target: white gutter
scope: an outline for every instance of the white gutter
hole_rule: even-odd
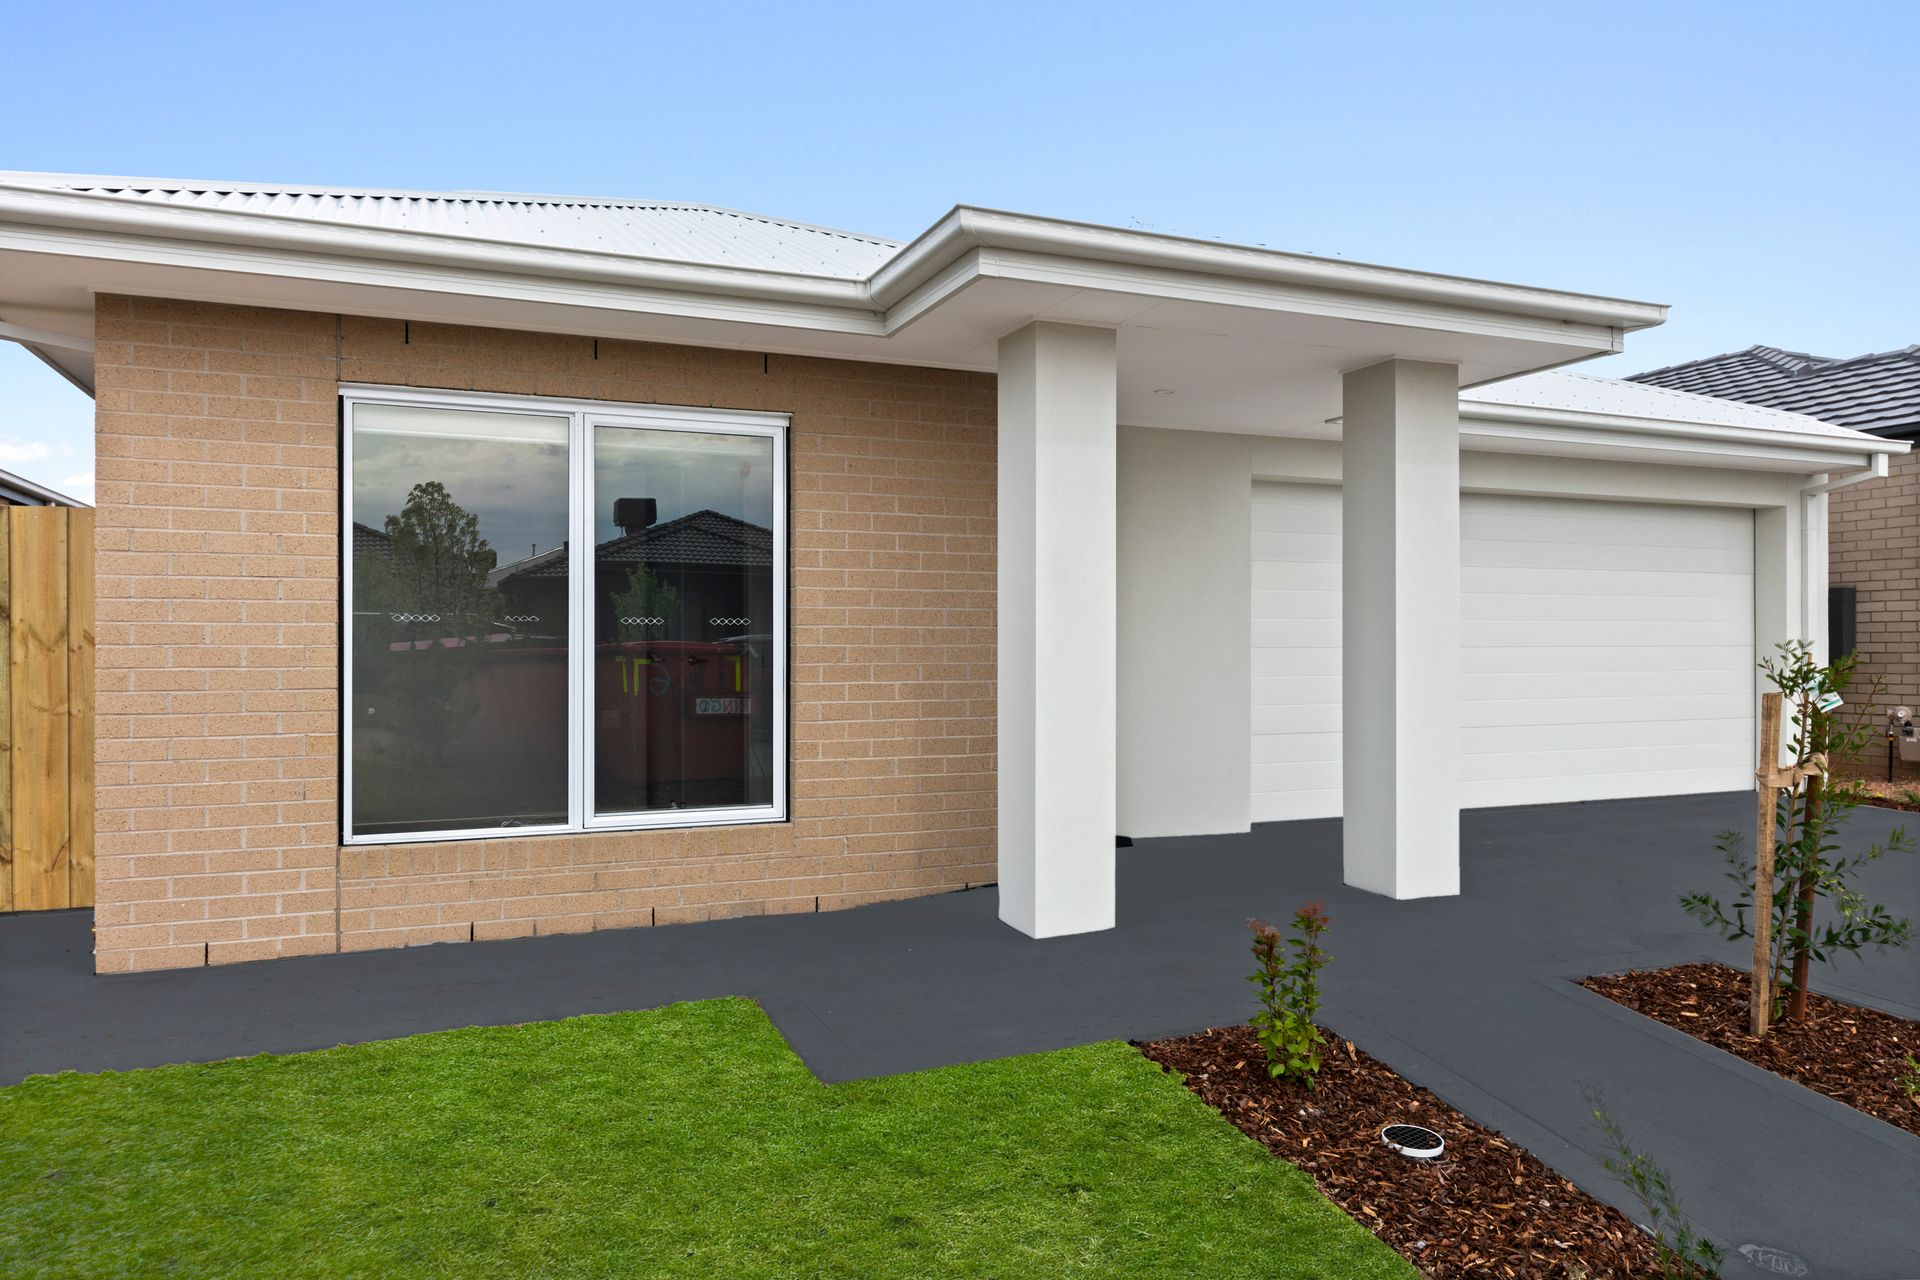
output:
[[[1810,498],[1871,480],[1887,478],[1889,471],[1889,452],[1878,452],[1872,455],[1872,464],[1864,469],[1803,487],[1800,491],[1803,497]]]
[[[1474,400],[1463,396],[1459,405],[1463,426],[1470,421],[1531,427],[1555,425],[1726,443],[1830,448],[1840,452],[1883,458],[1888,454],[1907,452],[1903,443],[1855,432],[1831,435],[1756,427],[1688,422],[1664,418],[1641,417]]]

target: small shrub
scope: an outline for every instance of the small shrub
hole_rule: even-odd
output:
[[[1897,1084],[1908,1097],[1920,1101],[1920,1057],[1909,1053],[1905,1060],[1900,1074],[1897,1078]]]
[[[1324,1037],[1315,1020],[1320,1002],[1318,974],[1330,958],[1318,944],[1330,921],[1322,904],[1312,901],[1294,914],[1291,944],[1272,925],[1253,919],[1247,923],[1254,936],[1252,948],[1258,967],[1249,979],[1258,988],[1262,1007],[1249,1022],[1266,1054],[1269,1077],[1297,1080],[1310,1088],[1321,1066]]]
[[[1913,939],[1912,922],[1865,898],[1853,884],[1862,867],[1886,855],[1913,853],[1915,845],[1902,829],[1895,828],[1884,842],[1855,855],[1843,853],[1839,832],[1853,811],[1867,799],[1865,784],[1816,774],[1782,794],[1775,829],[1770,835],[1775,847],[1768,980],[1774,999],[1773,1016],[1805,1021],[1810,966],[1871,947],[1906,947]],[[1859,754],[1874,730],[1868,721],[1842,719],[1840,710],[1822,710],[1821,694],[1849,689],[1855,659],[1850,655],[1824,667],[1816,663],[1806,641],[1780,643],[1779,654],[1758,666],[1782,694],[1796,726],[1787,750],[1798,764],[1844,760]],[[1681,897],[1683,909],[1730,941],[1753,937],[1756,864],[1742,832],[1728,829],[1715,840],[1736,893],[1725,902],[1707,891]]]
[[[1607,1154],[1602,1157],[1603,1166],[1623,1183],[1641,1204],[1648,1218],[1646,1226],[1654,1238],[1660,1258],[1660,1276],[1665,1280],[1709,1280],[1717,1275],[1725,1252],[1699,1234],[1680,1208],[1668,1173],[1648,1156],[1632,1148],[1615,1118],[1607,1111],[1598,1092],[1589,1086],[1582,1092],[1606,1142]]]

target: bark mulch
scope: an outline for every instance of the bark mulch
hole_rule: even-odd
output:
[[[1324,1066],[1313,1088],[1267,1078],[1263,1050],[1243,1025],[1137,1045],[1148,1058],[1184,1076],[1187,1086],[1240,1129],[1315,1178],[1320,1190],[1430,1277],[1521,1277],[1551,1280],[1611,1280],[1659,1273],[1654,1243],[1624,1215],[1581,1191],[1524,1150],[1468,1119],[1430,1092],[1408,1082],[1342,1038],[1328,1033]],[[1441,1158],[1416,1161],[1384,1147],[1378,1134],[1396,1121],[1418,1124],[1441,1132],[1447,1144]]]
[[[1909,1059],[1920,1054],[1920,1023],[1809,992],[1807,1022],[1777,1021],[1767,1036],[1756,1038],[1747,1033],[1749,977],[1743,972],[1720,964],[1698,963],[1584,979],[1582,985],[1625,1006],[1888,1123],[1920,1136],[1920,1101],[1901,1083],[1910,1073]]]
[[[1834,767],[1834,776],[1841,781],[1861,784],[1865,793],[1865,802],[1871,806],[1908,812],[1920,812],[1920,777],[1910,771],[1910,767],[1903,764],[1894,781],[1886,780],[1883,767],[1875,767],[1869,759],[1848,762],[1844,761]]]

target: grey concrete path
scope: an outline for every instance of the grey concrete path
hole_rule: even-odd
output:
[[[1634,1142],[1668,1168],[1692,1217],[1719,1242],[1785,1247],[1830,1280],[1920,1280],[1920,1139],[1780,1080],[1580,990],[1570,980],[1594,972],[1740,954],[1686,919],[1674,901],[1682,890],[1722,886],[1713,833],[1750,820],[1748,794],[1472,812],[1463,818],[1465,892],[1458,898],[1394,904],[1339,885],[1338,822],[1275,824],[1245,836],[1149,841],[1121,853],[1120,927],[1108,933],[1034,943],[997,923],[994,892],[982,890],[837,913],[324,957],[106,979],[90,974],[85,912],[0,918],[0,1085],[34,1072],[129,1067],[312,1048],[447,1027],[527,1021],[725,994],[754,995],[817,1074],[831,1082],[1115,1038],[1144,1038],[1241,1020],[1250,1012],[1245,918],[1280,918],[1310,897],[1327,901],[1331,914],[1328,1024],[1408,1076],[1527,1147],[1584,1188],[1633,1211],[1602,1166],[1580,1089],[1598,1087]],[[1844,965],[1817,984],[1834,994],[1920,1018],[1920,954],[1909,950]],[[1920,916],[1920,856],[1877,865],[1866,887],[1900,913]],[[1863,810],[1851,836],[1876,839],[1905,816]],[[1727,1275],[1764,1274],[1734,1257]]]

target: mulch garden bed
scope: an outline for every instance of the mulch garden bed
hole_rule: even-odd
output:
[[[1893,781],[1887,780],[1883,769],[1872,765],[1870,761],[1839,762],[1834,768],[1834,776],[1844,782],[1861,784],[1865,793],[1864,802],[1870,806],[1908,812],[1920,812],[1920,776],[1915,776],[1904,763]]]
[[[1920,1136],[1920,1101],[1902,1085],[1910,1056],[1920,1056],[1920,1023],[1810,992],[1807,1022],[1777,1021],[1767,1036],[1758,1038],[1748,1034],[1748,974],[1721,964],[1700,963],[1584,979],[1581,985],[1624,1006],[1886,1122]]]
[[[1324,1066],[1312,1089],[1267,1078],[1263,1050],[1244,1025],[1137,1045],[1148,1058],[1183,1076],[1188,1087],[1244,1132],[1315,1178],[1320,1190],[1430,1277],[1523,1277],[1550,1280],[1613,1280],[1658,1274],[1654,1242],[1621,1213],[1579,1190],[1527,1152],[1479,1125],[1330,1032]],[[1441,1157],[1430,1161],[1413,1160],[1383,1146],[1379,1130],[1394,1121],[1418,1124],[1441,1132],[1447,1144]]]

